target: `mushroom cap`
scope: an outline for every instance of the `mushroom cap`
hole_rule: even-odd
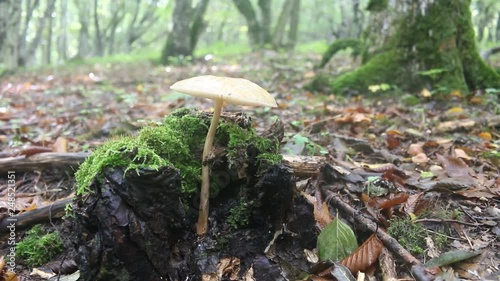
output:
[[[210,75],[203,76],[198,76],[179,81],[173,84],[170,88],[175,91],[193,96],[208,98],[214,100],[222,98],[224,102],[237,105],[266,106],[273,107],[277,107],[275,99],[264,89],[258,85],[248,80],[240,78],[221,77]]]

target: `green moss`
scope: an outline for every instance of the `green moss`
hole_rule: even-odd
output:
[[[375,56],[364,65],[356,70],[344,74],[335,79],[330,85],[334,93],[341,93],[348,90],[368,91],[368,87],[371,85],[375,85],[390,82],[396,84],[392,81],[398,80],[398,76],[400,76],[399,62],[394,52],[388,51]]]
[[[48,233],[45,232],[40,225],[37,225],[27,232],[23,240],[17,243],[16,250],[20,257],[24,259],[27,265],[31,267],[36,267],[44,264],[48,262],[58,254],[62,252],[64,248],[61,240],[60,240],[58,232]]]
[[[158,169],[164,166],[173,166],[181,170],[182,180],[182,191],[187,194],[197,192],[201,183],[201,155],[211,118],[207,115],[191,109],[180,109],[167,116],[162,123],[157,126],[146,127],[140,130],[136,137],[125,137],[111,140],[100,147],[82,164],[76,174],[77,187],[77,194],[82,194],[89,191],[89,187],[95,179],[100,180],[105,168],[124,167],[127,171],[141,168]],[[227,160],[229,169],[236,167],[245,167],[245,161],[249,160],[248,150],[252,148],[256,152],[259,168],[264,169],[268,166],[281,162],[282,157],[279,153],[279,141],[258,136],[252,127],[245,128],[233,123],[221,121],[217,130],[215,140],[215,147],[220,146],[227,148]],[[217,190],[216,183],[213,190]]]
[[[427,237],[427,231],[421,224],[415,223],[408,219],[399,218],[395,218],[390,220],[390,225],[387,230],[389,234],[395,238],[404,248],[408,250],[414,254],[420,255],[424,253],[426,246],[425,238]]]
[[[152,148],[140,143],[137,138],[129,137],[118,138],[111,140],[96,149],[86,160],[75,174],[77,185],[76,195],[80,195],[89,191],[89,188],[93,181],[100,178],[105,168],[121,167],[125,167],[126,171],[131,170],[136,170],[140,168],[148,168],[157,169],[163,166],[172,165],[157,154]]]
[[[345,49],[350,48],[352,49],[352,56],[355,57],[359,56],[360,54],[364,52],[364,45],[361,40],[352,38],[346,38],[344,39],[340,39],[335,41],[329,46],[327,50],[323,55],[322,60],[319,65],[320,68],[323,68],[328,62],[331,58],[333,56],[338,52]]]

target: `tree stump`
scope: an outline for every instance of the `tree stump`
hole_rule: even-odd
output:
[[[290,279],[298,271],[307,271],[309,265],[303,253],[304,249],[314,249],[316,244],[315,224],[312,206],[300,196],[294,196],[295,180],[291,169],[281,164],[271,165],[262,173],[258,173],[258,152],[249,145],[246,150],[247,159],[242,160],[246,168],[228,166],[225,153],[217,153],[222,147],[216,147],[213,157],[212,176],[226,183],[210,200],[209,231],[204,237],[197,237],[195,229],[198,212],[197,196],[189,197],[183,194],[181,172],[175,167],[162,167],[158,169],[148,169],[128,170],[124,167],[106,168],[98,180],[94,180],[88,193],[77,196],[73,203],[72,218],[65,222],[66,245],[75,250],[76,259],[80,267],[81,280],[251,280],[270,281]],[[233,175],[243,170],[246,174]],[[268,131],[264,135],[276,135]]]

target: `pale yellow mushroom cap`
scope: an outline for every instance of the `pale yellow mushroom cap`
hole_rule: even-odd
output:
[[[193,96],[208,98],[214,100],[222,98],[224,102],[237,105],[264,106],[273,107],[277,107],[275,99],[264,89],[258,85],[248,80],[240,78],[221,77],[210,75],[206,75],[204,76],[198,76],[176,82],[169,88],[175,91]]]

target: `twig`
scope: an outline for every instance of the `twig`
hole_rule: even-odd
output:
[[[376,223],[360,215],[358,211],[342,201],[338,195],[328,190],[324,190],[327,196],[327,201],[331,203],[336,208],[353,218],[357,226],[364,230],[366,230],[376,234],[386,247],[402,259],[409,265],[411,266],[411,272],[416,280],[421,281],[429,281],[430,279],[427,275],[425,269],[419,260],[415,258],[415,257],[399,244],[397,240],[378,227]]]
[[[479,224],[475,223],[464,222],[453,219],[418,219],[413,222],[427,222],[440,223],[447,222],[452,223],[456,223],[471,226],[479,226]]]

